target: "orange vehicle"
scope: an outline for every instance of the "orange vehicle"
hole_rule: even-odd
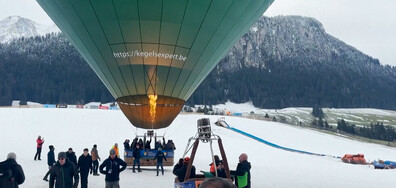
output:
[[[360,164],[368,164],[365,159],[363,154],[355,154],[357,155],[350,154],[346,154],[342,157],[342,161],[345,163]]]

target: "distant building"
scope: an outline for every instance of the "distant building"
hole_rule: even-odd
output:
[[[15,100],[13,101],[12,102],[12,107],[19,107],[20,105],[20,101],[19,100]]]

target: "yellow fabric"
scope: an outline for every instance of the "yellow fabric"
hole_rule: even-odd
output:
[[[120,157],[118,147],[113,146],[112,149],[114,149],[116,152],[117,157]]]

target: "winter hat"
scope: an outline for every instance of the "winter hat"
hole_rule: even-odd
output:
[[[15,161],[16,157],[16,154],[13,152],[12,152],[7,155],[7,159],[14,159]]]
[[[88,152],[89,151],[88,148],[86,148],[82,151],[87,151]]]
[[[190,159],[189,157],[185,157],[184,159],[184,163],[188,163]]]
[[[110,150],[110,155],[114,154],[115,156],[116,152],[114,149],[113,149]]]
[[[59,152],[58,155],[58,159],[62,158],[66,158],[66,153],[64,152]]]
[[[51,145],[49,147],[50,150],[54,149],[54,147],[55,146]]]

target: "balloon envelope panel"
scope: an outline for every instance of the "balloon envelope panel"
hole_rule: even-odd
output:
[[[263,13],[274,0],[36,0],[76,47],[118,102],[133,104],[128,106],[136,106],[140,101],[144,107],[143,96],[156,95],[164,102],[176,99],[175,106],[181,105],[180,101],[186,101],[203,80],[224,56],[232,46]],[[148,127],[152,128],[167,127],[177,115],[171,115],[170,121],[158,121],[153,117],[134,116],[133,113],[148,114],[137,110],[147,110],[146,108],[138,109],[130,109],[125,106],[120,108],[128,118],[135,126],[144,128]],[[152,122],[143,125],[136,122]],[[131,120],[135,118],[143,118],[136,121]],[[181,107],[173,109],[180,111]]]

